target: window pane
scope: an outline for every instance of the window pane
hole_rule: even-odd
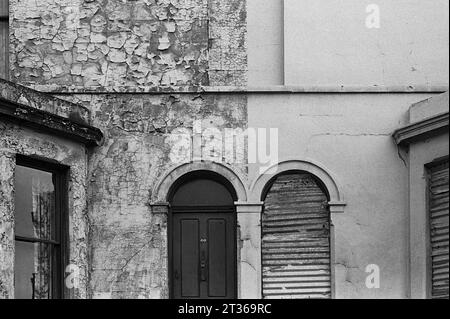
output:
[[[17,165],[16,167],[15,178],[15,232],[16,236],[30,237],[44,239],[54,239],[52,235],[52,229],[55,213],[55,190],[51,173]]]
[[[9,12],[8,8],[9,6],[8,2],[10,1],[6,0],[0,0],[0,17],[8,16],[8,10]]]
[[[39,243],[31,243],[16,241],[15,248],[15,299],[49,299],[51,295],[51,275],[52,271],[51,266],[51,245]]]
[[[0,19],[0,78],[6,79],[8,78],[9,66],[9,53],[8,55],[9,48],[8,41],[9,43],[8,26],[8,21],[6,20],[1,20],[1,16]]]

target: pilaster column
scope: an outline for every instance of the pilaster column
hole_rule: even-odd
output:
[[[168,234],[168,219],[170,206],[168,202],[159,202],[155,203],[151,203],[150,206],[152,217],[152,225],[160,225],[161,230],[160,235],[160,245],[159,249],[162,262],[161,263],[162,270],[164,270],[165,275],[163,281],[164,281],[160,288],[160,293],[156,296],[160,299],[169,299],[170,295],[169,280],[169,257]]]
[[[344,214],[346,206],[346,202],[341,200],[336,200],[328,202],[330,214],[331,214],[330,237],[330,245],[331,277],[331,290],[333,299],[339,298],[340,294],[339,293],[340,288],[338,284],[338,279],[346,275],[342,271],[340,265],[335,262],[342,259],[337,254],[336,247],[343,247],[344,243],[339,242],[340,236],[336,237],[336,234],[344,233],[340,229],[345,229],[346,225],[346,215]]]
[[[252,203],[246,202],[235,202],[238,224],[238,298],[243,299],[262,299],[262,289],[261,285],[262,279],[261,250],[261,215],[263,207],[263,202],[256,202]]]

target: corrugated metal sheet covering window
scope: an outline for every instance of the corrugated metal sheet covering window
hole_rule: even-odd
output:
[[[9,29],[8,6],[8,0],[0,0],[0,78],[8,79],[9,69],[9,40]]]
[[[304,173],[291,173],[277,177],[268,192],[265,201],[265,207],[262,219],[262,256],[263,278],[263,298],[291,298],[295,299],[306,298],[331,298],[330,236],[330,216],[327,204],[328,199],[318,182],[312,175]]]
[[[431,256],[431,280],[432,298],[439,299],[444,298],[449,299],[449,163],[448,160],[446,162],[430,168],[429,171],[429,206],[430,218]]]

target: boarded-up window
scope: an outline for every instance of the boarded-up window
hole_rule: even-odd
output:
[[[431,297],[437,299],[449,299],[449,162],[448,161],[434,166],[429,169],[429,209],[430,215],[431,263]]]
[[[281,175],[277,177],[269,189],[265,199],[265,207],[262,219],[262,256],[263,278],[263,298],[290,298],[294,299],[307,298],[331,298],[330,221],[330,216],[327,203],[327,196],[317,179],[310,174],[298,172]]]
[[[8,6],[8,0],[0,0],[0,78],[8,79],[9,69],[9,60],[8,56],[9,50],[9,29]]]

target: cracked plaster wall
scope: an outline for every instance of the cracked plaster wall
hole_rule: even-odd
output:
[[[76,122],[89,125],[90,121],[90,114],[88,109],[77,104],[62,100],[46,94],[41,93],[17,84],[0,79],[0,98],[10,101],[25,105],[63,117],[68,118]]]
[[[79,286],[68,293],[72,298],[86,298],[89,292],[88,287],[89,278],[88,269],[88,247],[89,219],[86,198],[87,164],[87,155],[84,146],[52,136],[46,135],[0,120],[0,299],[14,298],[14,175],[16,154],[38,157],[44,159],[50,159],[64,165],[70,166],[69,183],[69,230],[70,250],[69,263],[78,266],[80,271]]]
[[[246,85],[246,0],[227,1],[209,0],[10,0],[10,27],[11,79],[22,84],[55,91],[100,89],[120,91],[159,89],[163,87],[181,87]]]
[[[334,226],[334,281],[336,298],[407,298],[409,281],[407,268],[409,259],[408,248],[408,169],[393,140],[392,133],[398,128],[408,124],[408,111],[412,104],[430,97],[431,94],[353,94],[273,95],[262,94],[248,96],[248,109],[249,127],[275,127],[279,129],[279,161],[294,159],[306,159],[318,164],[331,174],[339,185],[347,205],[343,214],[332,214],[332,222]],[[366,266],[376,264],[380,269],[380,289],[369,289],[366,285]],[[249,179],[253,180],[258,174],[258,165],[249,165]]]
[[[149,92],[166,88],[176,90],[201,86],[240,86],[246,84],[247,67],[246,46],[246,2],[242,0],[232,1],[202,0],[10,0],[10,24],[11,78],[18,83],[44,91],[74,93],[58,97],[73,103],[73,110],[89,110],[91,115],[81,113],[80,117],[102,130],[105,136],[104,144],[90,152],[87,181],[88,193],[86,197],[89,214],[89,269],[90,277],[89,292],[82,296],[97,298],[168,298],[167,271],[167,222],[165,214],[152,214],[149,203],[152,190],[159,177],[176,164],[168,157],[174,142],[169,134],[178,128],[192,129],[194,120],[200,120],[203,127],[213,126],[219,129],[247,127],[247,100],[246,96],[199,94],[133,95],[129,92]],[[40,100],[31,98],[26,94],[11,97],[11,99],[65,114],[64,108],[48,106]],[[246,174],[246,151],[239,150],[245,163],[232,164],[233,169]],[[57,154],[43,154],[51,158]],[[111,93],[96,94],[91,91]]]
[[[69,97],[63,96],[83,105],[88,105],[92,110],[93,125],[101,129],[105,136],[105,143],[90,154],[88,185],[89,190],[88,201],[91,222],[90,245],[91,267],[91,298],[168,298],[167,239],[167,218],[165,214],[152,213],[149,203],[153,189],[159,178],[171,168],[181,164],[172,161],[169,155],[175,141],[170,134],[181,127],[192,133],[194,120],[200,120],[203,128],[215,127],[221,130],[228,128],[238,128],[245,130],[247,126],[247,100],[245,96],[232,95],[188,94],[157,95],[135,94],[123,95],[111,94],[105,95],[82,94]],[[245,175],[247,171],[247,154],[243,154],[244,163],[227,163],[235,170]],[[207,140],[202,139],[203,146]]]
[[[80,272],[79,285],[68,292],[69,296],[75,298],[86,298],[89,294],[88,251],[89,218],[87,206],[87,150],[83,145],[52,135],[45,134],[5,121],[0,117],[0,276],[0,299],[7,298],[14,298],[14,175],[17,154],[33,157],[62,164],[70,167],[69,178],[69,234],[70,246],[69,263],[79,267]],[[83,124],[90,124],[90,113],[88,108],[59,99],[4,80],[0,79],[0,97],[10,101],[22,104],[61,116]]]

